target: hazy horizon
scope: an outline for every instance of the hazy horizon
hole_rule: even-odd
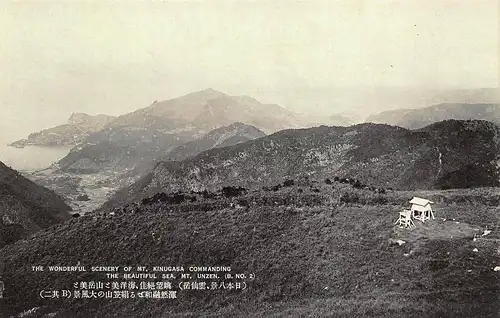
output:
[[[0,81],[0,105],[2,109],[0,140],[10,140],[24,137],[27,133],[64,123],[72,112],[119,115],[147,106],[154,100],[165,100],[210,87],[231,95],[249,95],[264,103],[274,103],[294,111],[332,114],[353,111],[364,114],[411,104],[418,105],[419,91],[499,87],[499,3],[493,0],[473,1],[381,1],[320,1],[302,2],[280,1],[219,1],[203,2],[175,1],[159,3],[141,2],[5,2],[0,9],[0,53],[3,77]],[[390,87],[396,92],[410,90],[408,94],[395,94],[394,105],[389,105],[382,93],[373,91]]]

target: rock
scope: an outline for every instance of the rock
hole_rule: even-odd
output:
[[[90,201],[90,199],[88,195],[86,194],[81,194],[83,195],[79,195],[76,199],[78,201]]]
[[[400,246],[406,243],[405,241],[401,240],[397,240],[396,243],[398,243]]]

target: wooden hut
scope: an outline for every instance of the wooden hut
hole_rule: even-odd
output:
[[[431,206],[434,202],[431,201],[426,199],[415,197],[410,201],[411,207],[410,211],[411,210],[413,218],[416,219],[420,220],[423,222],[430,219],[435,219],[434,214]]]

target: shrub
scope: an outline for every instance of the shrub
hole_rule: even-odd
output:
[[[288,179],[284,181],[283,186],[285,187],[289,187],[294,185],[295,184],[294,180],[290,179]]]
[[[141,200],[141,204],[144,205],[148,205],[161,202],[169,204],[179,204],[189,199],[192,202],[196,201],[196,197],[192,196],[187,196],[180,192],[168,195],[166,193],[160,192],[162,193],[158,193],[151,197]]]
[[[340,198],[340,202],[343,203],[359,203],[359,197],[357,194],[351,193],[344,193]]]
[[[276,192],[277,191],[281,188],[281,185],[276,185],[272,187],[271,190]]]
[[[185,196],[182,194],[177,194],[177,193],[170,197],[169,197],[164,201],[162,202],[166,202],[175,204],[179,204],[186,200],[186,196]]]
[[[376,195],[371,201],[372,204],[378,204],[383,205],[388,203],[388,199],[385,197],[380,195]]]
[[[247,192],[247,189],[240,187],[226,186],[222,188],[222,194],[227,197],[233,197],[238,196]]]
[[[332,182],[328,177],[326,180],[325,178],[325,183],[329,185],[333,183]]]
[[[363,188],[363,186],[359,180],[357,180],[353,183],[353,187],[359,189]]]
[[[248,201],[249,200],[244,199],[240,199],[236,202],[241,206],[245,207],[249,207],[250,205]]]
[[[78,201],[90,201],[90,199],[88,195],[86,194],[81,194],[83,195],[79,195],[76,199]]]
[[[206,189],[201,192],[203,198],[206,199],[211,199],[215,197],[215,194],[208,192]]]

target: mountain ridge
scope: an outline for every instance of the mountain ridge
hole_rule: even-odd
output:
[[[442,103],[423,108],[405,109],[394,110],[382,112],[378,114],[369,116],[366,121],[376,123],[382,123],[400,126],[410,129],[415,129],[422,128],[433,123],[448,119],[466,120],[477,119],[490,121],[500,125],[500,104],[492,103],[479,103],[475,104],[459,103]]]
[[[307,129],[285,130],[258,139],[229,147],[208,150],[179,162],[168,161],[159,163],[154,170],[131,186],[120,190],[105,206],[136,199],[162,191],[194,191],[211,190],[225,186],[240,186],[248,188],[274,183],[285,178],[296,178],[300,174],[357,178],[370,185],[406,189],[422,189],[491,186],[499,185],[498,163],[500,158],[499,127],[492,123],[478,120],[467,121],[447,120],[422,129],[412,131],[400,127],[381,124],[360,124],[348,127],[323,126]]]
[[[179,161],[198,154],[199,153],[210,149],[223,147],[232,145],[266,136],[266,134],[254,126],[248,125],[241,122],[235,122],[235,123],[215,129],[209,132],[202,137],[186,143],[171,150],[166,155],[162,160],[168,160]]]

